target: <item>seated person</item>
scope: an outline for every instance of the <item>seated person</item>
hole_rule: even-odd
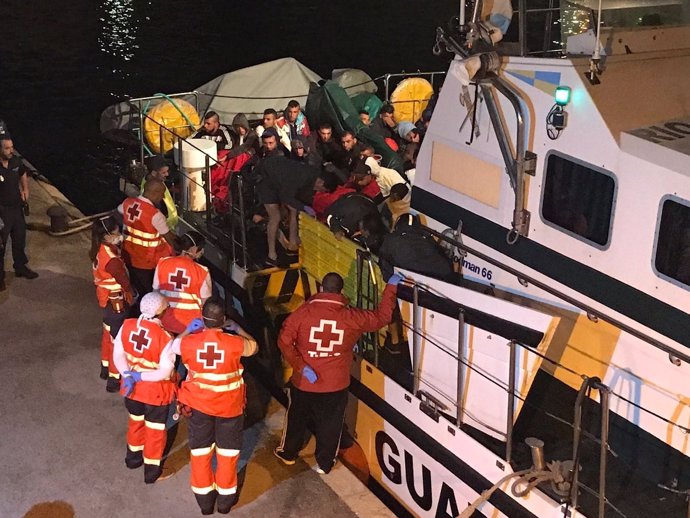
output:
[[[337,200],[348,194],[356,192],[352,187],[348,187],[344,185],[340,185],[338,178],[334,173],[322,172],[321,177],[323,181],[323,192],[314,192],[312,207],[316,214],[317,219],[321,221],[325,221],[326,213],[327,209]]]
[[[238,113],[233,119],[232,124],[233,131],[231,135],[233,140],[232,149],[229,156],[233,158],[243,153],[255,154],[260,149],[260,142],[257,133],[251,129],[246,115],[242,113]]]
[[[285,130],[291,142],[297,137],[301,137],[305,138],[309,136],[311,132],[306,117],[302,111],[299,102],[295,100],[290,100],[282,118],[281,116],[277,121],[277,126],[280,128]]]
[[[403,147],[410,143],[421,143],[421,134],[419,130],[410,122],[405,121],[398,124],[397,131],[400,138],[400,142]]]
[[[330,229],[339,240],[345,237],[352,239],[361,234],[361,222],[370,215],[380,220],[380,215],[377,206],[370,198],[358,193],[349,193],[335,201],[326,211],[325,216],[326,223]]]
[[[276,241],[281,218],[280,208],[281,204],[287,206],[289,217],[289,228],[288,247],[289,251],[298,251],[297,218],[297,212],[312,203],[314,191],[324,191],[323,181],[319,176],[319,170],[306,164],[291,160],[279,154],[270,154],[261,160],[256,167],[254,173],[259,180],[255,190],[258,202],[263,205],[268,215],[267,233],[268,256],[265,266],[272,267],[278,266],[277,261]],[[306,210],[313,214],[312,209]]]
[[[317,154],[320,160],[321,164],[334,163],[336,162],[341,152],[341,149],[337,142],[333,137],[333,130],[331,124],[326,121],[319,126],[317,134],[310,149]]]
[[[371,122],[370,119],[370,115],[368,111],[364,110],[360,110],[359,113],[359,120],[366,126],[370,126]]]
[[[437,242],[428,234],[423,231],[418,216],[407,213],[401,216],[398,220],[392,233],[385,235],[378,253],[381,270],[384,280],[389,278],[393,273],[395,267],[404,268],[417,273],[444,280],[452,278],[454,272],[451,261]]]
[[[352,131],[347,130],[343,132],[340,138],[341,148],[336,160],[335,165],[339,168],[347,171],[351,171],[356,163],[360,158],[363,148],[362,144],[359,143],[357,138]]]
[[[264,111],[262,125],[257,126],[256,131],[257,135],[261,137],[264,131],[270,128],[273,128],[278,136],[279,141],[287,150],[289,154],[291,147],[288,128],[284,127],[279,127],[277,124],[277,113],[275,109],[270,108],[265,110]]]
[[[419,152],[420,145],[416,143],[410,143],[405,148],[402,154],[404,175],[410,184],[414,185],[416,170],[416,163]]]
[[[393,169],[382,167],[375,158],[371,157],[365,160],[365,166],[368,166],[379,187],[382,195],[386,198],[390,195],[391,187],[394,185],[401,183],[407,183],[400,173]]]
[[[351,188],[372,199],[377,206],[385,200],[378,185],[374,177],[371,173],[371,168],[361,161],[356,164],[349,181],[345,186]]]
[[[214,111],[210,111],[205,114],[203,126],[196,131],[190,138],[201,138],[211,140],[216,143],[219,154],[219,161],[223,161],[221,159],[220,152],[230,150],[233,143],[231,135],[227,127],[221,124],[218,114]]]
[[[287,158],[290,157],[290,151],[287,150],[279,140],[279,135],[275,128],[267,128],[261,135],[261,147],[258,154],[259,158],[265,158],[269,156],[280,155]]]
[[[399,183],[391,187],[390,195],[385,201],[386,205],[386,209],[384,212],[389,213],[389,228],[392,228],[399,218],[402,215],[410,212],[411,206],[411,194],[408,185],[403,183]]]
[[[394,116],[394,108],[392,104],[384,104],[380,109],[378,118],[373,122],[371,123],[370,128],[384,139],[391,139],[396,142],[397,142],[399,138],[398,134],[395,130],[396,126],[396,122]]]

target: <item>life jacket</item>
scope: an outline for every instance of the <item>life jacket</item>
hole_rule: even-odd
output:
[[[124,238],[123,250],[126,254],[131,265],[136,268],[151,270],[155,268],[160,258],[172,255],[172,249],[165,239],[159,234],[152,222],[153,218],[159,211],[150,201],[138,197],[126,199],[123,203]]]
[[[201,292],[205,281],[209,274],[208,269],[186,256],[182,255],[175,257],[167,257],[160,260],[156,269],[154,286],[158,286],[158,291],[166,297],[169,303],[169,308],[161,319],[164,327],[174,333],[181,333],[194,318],[201,318],[202,303]]]
[[[171,340],[171,335],[164,330],[158,322],[139,317],[138,319],[129,319],[125,320],[120,332],[123,347],[128,365],[130,370],[140,372],[154,371],[158,369],[162,351]],[[173,399],[176,387],[169,377],[161,381],[152,382],[142,381],[136,383],[133,391],[128,397],[133,400],[156,406],[168,405]],[[123,384],[120,394],[125,395],[126,388]]]
[[[123,261],[118,252],[114,251],[112,247],[106,244],[101,244],[98,251],[94,264],[92,266],[94,280],[99,306],[103,308],[107,305],[110,294],[114,292],[123,292],[123,288],[118,282],[106,269],[107,264],[112,260]]]
[[[242,337],[224,333],[221,329],[213,328],[183,337],[180,346],[181,358],[188,371],[187,380],[183,382],[178,397],[179,401],[193,408],[209,415],[221,417],[235,417],[242,414],[245,404],[245,386],[242,376],[243,370],[240,360],[245,342]]]

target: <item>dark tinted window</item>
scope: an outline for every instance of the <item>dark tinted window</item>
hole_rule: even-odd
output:
[[[609,241],[615,186],[614,179],[609,175],[593,169],[583,164],[555,154],[550,154],[548,158],[542,205],[542,215],[545,220],[563,229],[578,235],[601,246],[605,246]]]
[[[658,233],[655,262],[656,269],[662,274],[675,279],[690,286],[690,207],[672,200],[666,200],[663,204]]]

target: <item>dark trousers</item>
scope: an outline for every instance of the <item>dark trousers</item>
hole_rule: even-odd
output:
[[[152,291],[153,280],[154,278],[155,269],[144,269],[136,268],[128,264],[128,270],[130,275],[130,279],[139,296],[139,301],[146,294]]]
[[[5,273],[4,268],[4,254],[8,238],[12,240],[12,253],[15,270],[20,269],[28,263],[28,259],[25,253],[26,237],[26,225],[22,207],[12,207],[0,206],[0,217],[4,223],[4,227],[0,234],[0,257],[1,261],[0,270],[0,280],[4,280]]]
[[[289,399],[286,422],[281,443],[279,447],[286,458],[294,459],[303,445],[306,430],[309,423],[313,423],[316,440],[316,449],[315,456],[319,467],[327,473],[331,470],[335,462],[342,432],[345,410],[348,398],[348,389],[335,392],[321,393],[303,391],[291,386],[288,393]]]
[[[194,409],[188,423],[188,439],[190,450],[191,478],[191,487],[201,511],[212,511],[216,502],[220,511],[228,511],[237,500],[237,466],[243,438],[243,415],[230,418],[213,416]],[[216,469],[214,473],[212,463],[214,452],[216,459]]]

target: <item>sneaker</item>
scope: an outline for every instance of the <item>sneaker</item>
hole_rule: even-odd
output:
[[[315,470],[315,472],[321,475],[325,475],[328,473],[321,468],[317,466]]]
[[[286,465],[293,465],[297,462],[296,461],[295,459],[290,459],[284,456],[285,455],[283,451],[277,448],[273,450],[273,452],[275,456],[279,459]]]
[[[26,266],[22,267],[22,268],[15,270],[15,276],[18,277],[23,277],[27,279],[34,279],[38,277],[39,275],[38,273],[32,270]]]
[[[110,377],[109,376],[106,385],[106,391],[110,393],[116,393],[120,391],[120,380],[116,378]]]
[[[99,377],[103,380],[107,380],[109,376],[109,370],[107,366],[101,366],[100,371]]]

